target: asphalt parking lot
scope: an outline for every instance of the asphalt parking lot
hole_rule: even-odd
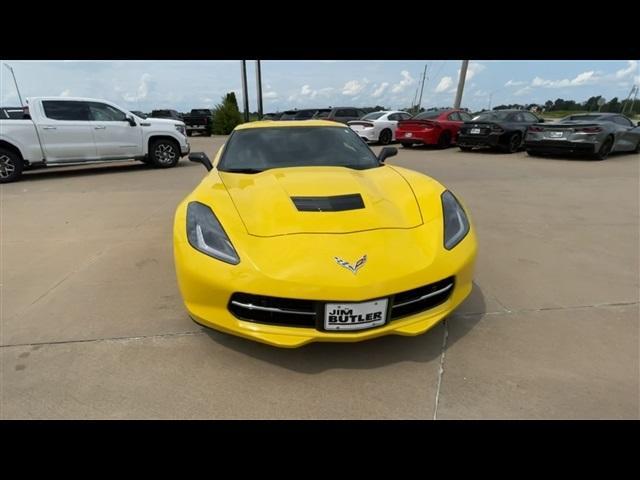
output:
[[[392,336],[357,344],[312,344],[297,350],[283,350],[207,330],[190,321],[179,298],[172,258],[172,223],[175,206],[205,175],[203,167],[183,159],[175,169],[155,170],[136,162],[28,172],[22,181],[0,186],[1,231],[0,418],[5,419],[191,419],[326,419],[640,419],[639,250],[640,154],[613,155],[604,162],[533,158],[526,155],[403,148],[390,162],[431,174],[461,196],[469,208],[478,233],[479,251],[474,292],[460,309],[439,326],[418,337]],[[192,151],[204,151],[212,156],[225,137],[191,138]]]

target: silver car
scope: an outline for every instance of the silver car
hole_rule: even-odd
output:
[[[587,113],[568,116],[556,122],[534,124],[528,128],[525,138],[525,148],[528,154],[534,156],[541,156],[547,154],[582,154],[602,161],[612,152],[640,152],[640,128],[624,115],[615,113]]]

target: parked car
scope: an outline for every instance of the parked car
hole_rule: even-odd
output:
[[[149,116],[151,118],[165,118],[172,119],[180,121],[183,121],[183,116],[178,112],[174,110],[162,109],[164,110],[153,110]]]
[[[148,116],[147,114],[140,111],[131,110],[131,114],[132,113],[142,119],[146,119]]]
[[[396,140],[396,130],[399,121],[411,118],[411,114],[401,111],[377,111],[365,115],[359,120],[348,121],[348,126],[367,142],[377,142],[384,145]]]
[[[615,113],[593,113],[591,114],[577,114],[568,116],[556,122],[544,124],[535,124],[529,127],[525,139],[525,148],[528,154],[534,156],[539,155],[563,153],[588,155],[599,160],[605,160],[611,152],[631,152],[640,153],[640,126],[635,124],[624,115]]]
[[[0,107],[0,119],[24,119],[26,114],[28,119],[28,110],[22,107]]]
[[[88,98],[40,97],[28,99],[31,119],[0,119],[0,184],[18,180],[24,169],[34,166],[55,166],[128,159],[137,159],[160,168],[174,167],[181,157],[187,155],[190,149],[184,123],[167,119],[146,119],[142,121],[126,110],[108,101]]]
[[[416,144],[423,145],[436,145],[441,148],[446,148],[457,142],[459,130],[465,121],[471,120],[471,115],[460,109],[443,109],[439,110],[429,110],[419,113],[413,117],[399,122],[396,134],[397,140],[405,147],[409,148]]]
[[[209,109],[192,109],[188,115],[184,116],[183,120],[186,126],[187,134],[190,137],[195,131],[206,136],[211,136],[213,125],[213,112]]]
[[[283,115],[283,112],[276,112],[274,113],[270,113],[264,114],[262,120],[280,120]]]
[[[315,119],[327,120],[344,123],[348,123],[350,121],[360,119],[367,114],[363,110],[351,107],[335,107],[330,109],[323,109],[318,111],[314,116]]]
[[[481,113],[471,120],[464,123],[460,129],[458,140],[458,145],[461,150],[468,151],[475,147],[486,147],[497,148],[503,151],[513,153],[522,148],[527,128],[532,125],[544,121],[532,113],[522,110],[496,110]]]
[[[377,156],[348,126],[333,122],[266,122],[249,122],[238,126],[218,153],[215,168],[205,153],[192,153],[188,159],[203,164],[210,172],[176,209],[172,239],[177,281],[189,317],[202,325],[275,346],[293,348],[315,341],[356,342],[389,334],[418,335],[430,329],[456,309],[471,292],[477,248],[475,228],[462,201],[434,179],[412,170],[386,165],[385,160],[398,152],[394,147],[383,147]]]
[[[284,112],[280,118],[280,120],[308,120],[313,118],[316,113],[324,111],[329,111],[329,109],[303,109],[301,110],[289,110]]]

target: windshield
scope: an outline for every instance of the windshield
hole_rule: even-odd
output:
[[[489,112],[485,112],[481,113],[473,118],[474,121],[503,121],[508,119],[512,112],[500,111],[491,111]]]
[[[424,119],[431,119],[436,118],[442,113],[439,111],[427,111],[418,114],[412,118],[421,120]]]
[[[366,169],[380,166],[377,158],[369,148],[350,128],[336,127],[270,127],[266,128],[255,128],[235,131],[229,139],[218,168],[221,171],[247,173],[254,173],[273,168],[308,166],[341,166],[357,169]]]
[[[374,112],[368,114],[363,117],[362,116],[362,120],[375,120],[383,116],[387,112]]]

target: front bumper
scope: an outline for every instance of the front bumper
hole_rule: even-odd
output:
[[[181,156],[183,156],[183,157],[189,154],[190,152],[190,147],[191,149],[189,142],[186,142],[186,144],[181,146]]]
[[[282,265],[282,276],[268,275],[253,266],[249,258],[234,266],[213,259],[195,250],[179,236],[174,236],[174,252],[178,282],[187,311],[195,321],[207,327],[275,346],[293,348],[312,342],[355,342],[391,334],[412,336],[426,332],[452,312],[471,292],[477,245],[473,229],[452,251],[441,250],[429,264],[415,268],[413,272],[394,277],[392,272],[383,275],[381,268],[374,276],[375,260],[390,264],[395,262],[380,259],[383,246],[378,250],[373,246],[367,250],[370,264],[355,276],[336,265],[329,268],[336,273],[335,280],[320,274],[314,282],[312,269],[296,274],[297,265]],[[442,303],[426,310],[390,321],[382,326],[364,330],[345,332],[329,332],[316,328],[274,325],[239,319],[228,308],[231,296],[236,292],[322,302],[359,302],[391,296],[397,293],[439,281],[450,276],[456,277],[452,294]],[[400,236],[408,233],[383,232],[389,236]],[[396,252],[388,256],[399,255],[407,256],[406,252]],[[309,236],[309,243],[319,242]],[[352,234],[355,243],[357,238],[361,234]],[[185,228],[179,225],[180,232]]]

